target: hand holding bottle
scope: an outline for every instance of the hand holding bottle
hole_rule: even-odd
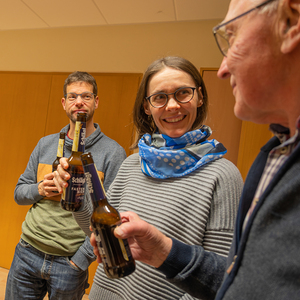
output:
[[[129,212],[121,212],[120,214],[122,218],[123,223],[114,230],[114,235],[118,238],[127,239],[132,253],[133,259],[140,261],[157,268],[165,261],[171,250],[172,246],[172,240],[159,231],[157,228],[142,220],[136,213],[128,211]],[[97,257],[97,261],[101,263],[101,259],[98,251],[94,234],[92,234],[90,239],[91,243],[94,248],[94,252]]]
[[[60,201],[60,197],[56,197],[55,199],[55,196],[57,196],[57,192],[58,190],[54,182],[54,173],[49,173],[44,176],[44,180],[39,183],[38,186],[38,191],[40,195],[48,198],[50,197],[53,199],[51,200]]]
[[[63,188],[65,188],[68,186],[68,182],[66,182],[70,179],[70,175],[67,171],[68,167],[69,169],[68,158],[64,157],[63,156],[60,160],[60,164],[58,165],[57,170],[53,173],[54,175],[53,181],[57,189],[59,194],[60,194],[63,192]]]

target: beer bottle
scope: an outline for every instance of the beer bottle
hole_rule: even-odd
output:
[[[80,155],[84,152],[85,148],[86,124],[86,113],[79,112],[77,115],[77,120],[75,125],[75,129],[71,155],[68,159],[69,167],[67,170],[71,176],[68,181],[68,187],[63,189],[63,192],[61,198],[61,204],[62,208],[68,211],[78,211],[82,209],[84,205],[85,187],[85,178],[81,160]]]
[[[65,138],[65,134],[64,132],[60,132],[59,141],[58,143],[57,156],[52,165],[52,172],[54,172],[57,168],[58,164],[59,166],[59,161],[62,156],[63,158],[64,152],[64,146]]]
[[[114,231],[115,227],[121,224],[121,218],[119,212],[112,206],[108,203],[102,183],[98,175],[91,153],[86,153],[81,155],[82,162],[86,178],[86,185],[89,191],[93,205],[93,213],[91,217],[91,225],[96,238],[98,248],[106,275],[110,278],[115,279],[130,275],[135,269],[135,262],[131,254],[127,239],[119,239],[114,236]]]

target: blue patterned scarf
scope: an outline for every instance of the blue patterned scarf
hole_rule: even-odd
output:
[[[141,168],[143,173],[148,176],[161,179],[184,176],[204,165],[223,156],[227,151],[225,147],[214,139],[208,141],[207,139],[211,134],[211,128],[205,125],[200,129],[188,132],[178,138],[171,138],[163,134],[147,134],[143,135],[138,144],[139,148],[139,153],[141,161]]]

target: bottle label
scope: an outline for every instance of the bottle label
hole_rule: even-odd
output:
[[[128,250],[130,249],[128,243],[127,239],[125,240],[121,239],[117,239],[119,240],[119,242],[123,256],[126,261],[129,261],[128,253],[131,253]]]
[[[66,199],[68,204],[82,204],[84,200],[85,188],[85,179],[84,174],[83,174],[77,173],[79,174],[72,174],[71,178],[68,183],[69,183],[69,186],[65,189],[63,190],[62,199],[66,201]]]
[[[84,152],[85,148],[85,144],[86,128],[86,124],[85,122],[77,121],[76,120],[75,129],[73,142],[72,151],[83,152]]]
[[[64,139],[59,139],[57,154],[57,157],[63,157],[64,147]]]
[[[108,267],[112,266],[112,263],[108,256],[106,256],[105,250],[101,241],[101,239],[100,235],[101,229],[99,225],[100,224],[95,224],[95,227],[93,227],[94,232],[98,250],[102,260],[103,265],[106,265]]]
[[[92,225],[99,252],[104,265],[110,267],[118,265],[122,263],[122,260],[129,261],[131,258],[131,252],[127,240],[117,239],[114,235],[114,230],[117,225],[108,226],[110,225],[102,225],[95,223],[91,223]],[[113,248],[115,251],[111,252]]]
[[[106,197],[103,185],[98,173],[95,165],[93,164],[83,165],[85,174],[87,187],[94,203],[95,205],[99,200],[103,199],[107,198]],[[93,185],[92,180],[93,176],[95,179],[96,175],[98,177],[101,185],[101,187],[97,187],[96,185]]]

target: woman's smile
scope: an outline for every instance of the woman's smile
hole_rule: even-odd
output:
[[[176,123],[183,120],[186,116],[187,115],[180,115],[182,116],[172,117],[171,117],[163,119],[165,122],[170,123]]]

